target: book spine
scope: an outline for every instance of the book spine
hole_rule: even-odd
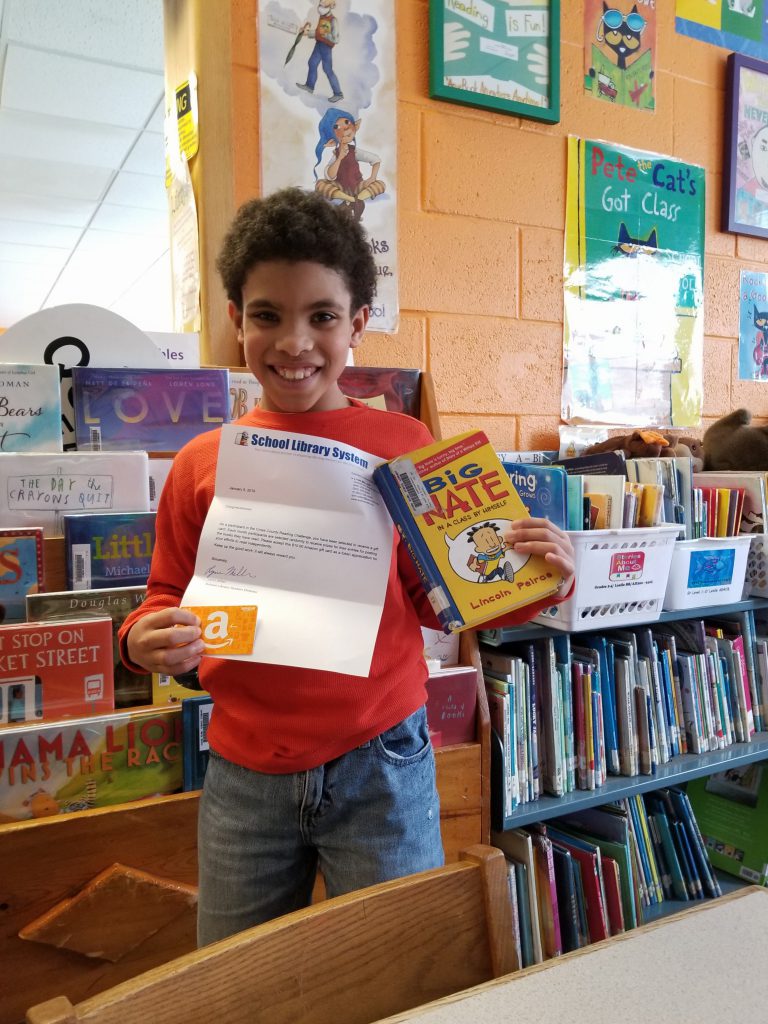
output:
[[[409,507],[403,496],[388,464],[382,464],[374,470],[373,476],[393,521],[420,576],[437,619],[446,632],[452,631],[458,626],[464,625],[464,621],[444,582],[432,555],[422,537]]]

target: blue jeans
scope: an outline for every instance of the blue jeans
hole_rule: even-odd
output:
[[[309,58],[306,85],[309,89],[313,90],[317,81],[318,65],[321,64],[327,77],[334,97],[342,92],[338,79],[334,72],[332,64],[333,54],[333,47],[316,39],[314,48]]]
[[[443,865],[434,756],[428,733],[425,708],[421,708],[398,725],[333,761],[308,771],[283,775],[263,774],[234,764],[211,751],[201,799],[198,830],[199,879],[198,944],[202,946],[246,928],[310,904],[317,868],[322,871],[328,897]]]

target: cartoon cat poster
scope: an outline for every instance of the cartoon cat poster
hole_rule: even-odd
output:
[[[564,375],[561,416],[568,423],[644,424],[664,427],[697,425],[701,417],[703,350],[704,168],[663,155],[571,136],[568,141],[568,187],[566,213],[564,304]]]
[[[740,274],[739,315],[739,344],[738,375],[740,380],[768,382],[768,273],[742,270]]]
[[[377,296],[371,311],[368,330],[391,332],[398,329],[395,22],[394,0],[270,0],[259,5],[260,131],[263,194],[291,185],[315,191],[335,205],[344,206],[365,228],[377,267]]]
[[[585,90],[597,99],[613,104],[651,111],[655,109],[654,83],[656,52],[656,8],[652,0],[617,0],[611,3],[604,0],[585,0]]]

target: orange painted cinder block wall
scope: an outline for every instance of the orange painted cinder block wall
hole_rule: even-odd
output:
[[[743,404],[759,419],[768,418],[768,386],[737,380],[739,270],[768,270],[768,242],[719,231],[727,51],[675,34],[673,2],[657,3],[656,114],[606,106],[583,93],[583,6],[578,1],[563,5],[561,21],[561,122],[554,126],[432,100],[428,96],[428,0],[397,0],[399,161],[398,166],[401,325],[397,335],[369,334],[358,354],[358,363],[419,367],[432,371],[444,437],[475,426],[485,430],[497,448],[557,447],[562,367],[562,275],[567,135],[572,134],[670,154],[706,168],[705,350],[703,426]],[[232,0],[235,193],[237,202],[259,193],[258,85],[255,0]]]

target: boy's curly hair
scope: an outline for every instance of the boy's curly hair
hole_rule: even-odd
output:
[[[239,208],[226,235],[216,264],[229,299],[242,311],[242,291],[246,278],[253,267],[262,262],[282,260],[290,262],[316,262],[339,273],[344,280],[350,293],[353,311],[372,303],[376,288],[375,264],[364,232],[345,207],[335,206],[318,194],[290,186],[266,197],[249,200]]]

